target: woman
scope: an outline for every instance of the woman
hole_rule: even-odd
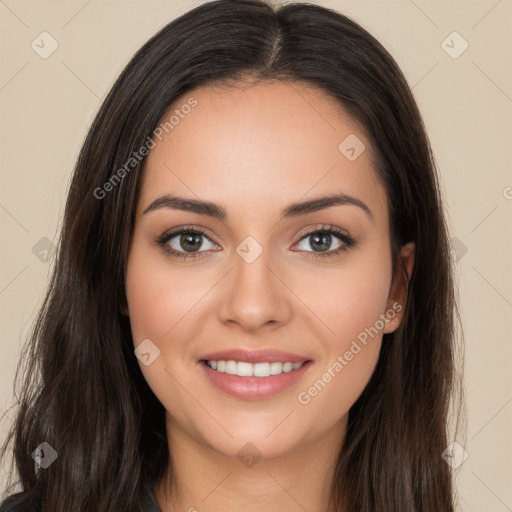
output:
[[[276,9],[260,0],[218,0],[195,8],[163,28],[137,52],[115,83],[95,119],[78,158],[69,193],[56,266],[30,342],[26,380],[17,417],[8,441],[13,441],[16,468],[23,490],[5,500],[1,511],[38,510],[50,511],[307,510],[311,512],[454,511],[451,470],[441,456],[447,445],[448,410],[454,381],[454,290],[447,233],[433,158],[420,115],[405,79],[392,58],[368,32],[341,14],[313,5],[294,3]]]

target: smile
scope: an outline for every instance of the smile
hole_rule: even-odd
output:
[[[199,362],[199,366],[205,374],[209,383],[219,390],[228,395],[246,400],[259,400],[269,398],[295,386],[312,366],[312,359],[301,362],[281,362],[273,361],[250,363],[245,361],[204,359]]]

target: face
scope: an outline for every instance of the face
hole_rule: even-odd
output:
[[[165,121],[178,108],[180,121],[159,135],[145,162],[126,274],[127,303],[135,347],[143,347],[139,364],[146,380],[167,411],[169,422],[196,442],[232,457],[249,441],[266,457],[274,458],[320,440],[330,433],[343,431],[351,407],[365,388],[377,363],[383,333],[398,328],[402,307],[392,293],[390,237],[386,192],[375,171],[370,144],[357,124],[322,91],[297,84],[269,83],[244,87],[200,88],[179,99],[166,114]],[[309,208],[298,205],[338,194],[342,200],[311,204]],[[170,197],[210,204],[210,208],[169,201]],[[232,371],[266,376],[232,375]],[[191,109],[181,107],[194,101],[198,103]],[[214,354],[221,351],[237,351],[230,354]]]

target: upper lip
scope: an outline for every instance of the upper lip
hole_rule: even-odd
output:
[[[273,349],[254,350],[241,348],[235,348],[209,353],[201,357],[200,360],[226,361],[231,360],[253,363],[264,362],[287,362],[296,363],[310,360],[310,358],[279,350]]]

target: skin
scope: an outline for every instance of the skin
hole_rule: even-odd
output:
[[[170,113],[193,96],[199,104],[150,150],[144,168],[126,274],[127,301],[135,348],[147,337],[160,349],[160,355],[148,367],[139,362],[144,377],[167,411],[167,433],[174,470],[154,487],[162,512],[193,510],[204,512],[240,510],[325,512],[337,451],[344,438],[349,410],[365,388],[377,363],[383,333],[395,331],[402,320],[403,308],[350,360],[308,404],[299,403],[298,394],[308,390],[351,345],[360,333],[371,326],[396,303],[404,304],[405,294],[401,268],[393,281],[386,191],[373,166],[370,142],[349,115],[321,90],[296,83],[273,82],[233,87],[203,87],[186,94],[169,109]],[[298,383],[272,398],[245,400],[227,395],[212,385],[198,366],[197,359],[208,352],[236,347],[252,349],[277,348],[313,359],[313,365]],[[184,260],[172,257],[154,242],[167,230],[180,227],[197,227],[206,230],[210,239],[200,237],[203,256]],[[142,214],[157,197],[168,193],[217,203],[227,210],[224,221],[199,214],[164,207]],[[293,203],[328,195],[339,191],[365,202],[373,216],[356,205],[339,205],[288,219],[280,219],[281,210]],[[355,245],[333,256],[319,257],[311,236],[301,239],[306,232],[326,225],[335,225],[356,239]],[[367,147],[355,161],[349,161],[337,147],[350,134],[355,134]],[[254,238],[264,251],[253,263],[247,263],[235,250],[248,235]],[[250,441],[263,457],[250,468],[243,464],[236,454]],[[410,275],[413,266],[414,246],[403,246],[401,256]],[[167,244],[186,254],[178,234]],[[344,247],[334,234],[326,252]],[[165,490],[172,489],[174,499]]]

